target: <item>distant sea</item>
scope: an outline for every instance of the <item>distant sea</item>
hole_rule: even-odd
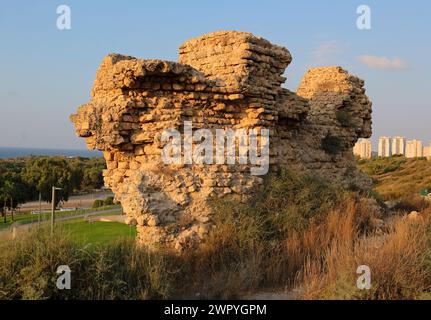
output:
[[[89,158],[94,157],[101,157],[102,153],[99,151],[77,150],[69,149],[53,149],[31,148],[24,148],[4,147],[0,147],[0,158],[11,158],[31,156],[52,156],[81,157],[85,157]]]

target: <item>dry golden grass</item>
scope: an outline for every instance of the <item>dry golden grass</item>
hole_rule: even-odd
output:
[[[402,198],[409,198],[413,196],[418,196],[422,188],[431,188],[431,161],[424,158],[412,159],[408,159],[398,156],[384,158],[378,158],[370,160],[359,160],[359,167],[376,180],[375,190],[386,200],[392,200]]]
[[[304,268],[299,275],[297,283],[303,290],[303,299],[414,299],[427,298],[431,288],[431,275],[429,239],[430,220],[431,208],[422,213],[422,218],[414,221],[403,217],[396,217],[390,223],[390,228],[388,232],[383,234],[374,234],[367,237],[360,236],[355,229],[353,216],[355,212],[349,209],[345,215],[335,212],[328,216],[328,220],[323,227],[330,235],[334,230],[337,237],[318,245],[321,252],[321,258],[309,257],[304,264]],[[356,286],[357,275],[356,270],[359,265],[367,265],[371,271],[371,290],[359,290]],[[320,232],[316,229],[312,234]]]

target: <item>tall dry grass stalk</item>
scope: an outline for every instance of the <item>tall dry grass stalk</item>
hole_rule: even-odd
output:
[[[390,223],[389,232],[382,234],[372,234],[368,236],[360,236],[355,228],[353,216],[355,211],[353,206],[344,215],[336,212],[330,214],[327,221],[319,227],[328,234],[334,233],[335,237],[326,236],[324,242],[319,242],[316,246],[321,253],[320,257],[310,256],[305,260],[303,269],[299,272],[296,285],[303,289],[303,299],[411,299],[426,298],[431,288],[431,273],[429,240],[430,218],[431,210],[429,209],[423,213],[420,219],[413,220],[403,217],[396,217]],[[361,290],[356,287],[357,274],[356,270],[361,264],[369,267],[371,271],[371,290]],[[313,233],[322,233],[318,230],[309,231]]]

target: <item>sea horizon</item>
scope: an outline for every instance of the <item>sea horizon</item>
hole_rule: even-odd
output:
[[[103,156],[102,152],[96,150],[76,149],[49,148],[37,148],[15,147],[4,147],[0,146],[0,159],[15,158],[19,157],[38,156],[55,156],[78,157],[85,157],[90,158]]]

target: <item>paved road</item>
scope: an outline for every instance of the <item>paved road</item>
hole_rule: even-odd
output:
[[[25,231],[29,229],[33,226],[38,225],[38,220],[33,222],[25,223],[16,222],[11,225],[9,229],[3,230],[0,231],[0,240],[7,239],[11,239],[15,238],[16,234]],[[60,221],[64,221],[76,219],[89,217],[94,215],[109,214],[119,210],[118,208],[113,208],[111,209],[101,210],[82,214],[69,216],[59,217],[55,219],[56,222]],[[44,220],[40,223],[46,223],[50,222],[50,220]]]
[[[62,208],[73,208],[77,207],[82,208],[91,208],[92,204],[93,204],[94,200],[98,199],[102,200],[109,196],[113,196],[113,193],[110,191],[100,191],[102,192],[97,192],[81,195],[74,195],[69,197],[68,201],[62,203]],[[35,210],[39,210],[39,201],[31,201],[20,205],[20,210],[23,212],[31,211]],[[45,210],[50,211],[51,207],[51,203],[43,202],[41,204],[42,209]]]

